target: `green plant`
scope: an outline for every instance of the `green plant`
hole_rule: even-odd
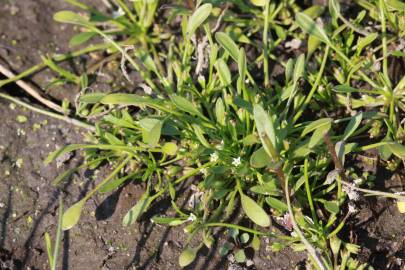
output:
[[[159,215],[152,218],[153,222],[170,226],[183,226],[189,237],[179,262],[182,267],[190,264],[201,247],[211,247],[213,227],[223,227],[251,234],[255,243],[260,235],[277,239],[273,246],[275,250],[288,246],[308,252],[310,261],[319,269],[359,269],[363,267],[349,254],[356,254],[357,247],[337,238],[350,214],[351,195],[359,192],[402,200],[400,195],[365,189],[355,185],[351,178],[354,174],[345,171],[351,165],[346,162],[353,154],[375,148],[379,149],[383,158],[404,159],[403,126],[405,76],[399,79],[394,87],[388,69],[387,56],[404,57],[402,52],[388,50],[388,43],[395,44],[404,36],[404,5],[398,1],[355,1],[363,10],[353,20],[344,19],[338,0],[329,0],[330,22],[322,27],[313,20],[324,13],[324,7],[316,6],[303,10],[293,1],[252,1],[254,6],[233,0],[235,6],[249,14],[251,20],[239,19],[233,10],[222,14],[214,4],[198,2],[193,12],[180,7],[172,7],[170,18],[181,17],[181,33],[176,37],[169,37],[158,20],[152,20],[159,2],[135,1],[132,9],[121,1],[116,2],[125,13],[115,18],[98,12],[76,1],[68,1],[90,13],[87,17],[68,11],[57,12],[54,17],[57,21],[81,26],[86,30],[72,38],[71,45],[78,45],[97,35],[104,37],[104,43],[90,46],[73,55],[86,53],[96,48],[122,57],[122,71],[127,74],[125,62],[142,75],[144,94],[94,92],[81,95],[78,100],[77,114],[84,117],[101,117],[95,124],[95,131],[87,136],[88,144],[69,145],[49,154],[46,164],[67,153],[80,149],[84,149],[85,163],[81,166],[94,168],[108,160],[114,170],[81,200],[69,208],[63,215],[62,226],[66,231],[76,225],[87,200],[96,193],[108,193],[130,181],[145,182],[147,189],[123,219],[123,226],[130,226],[156,201],[165,196],[170,197],[176,215],[170,217]],[[288,39],[307,40],[307,46],[296,59],[279,60],[275,50]],[[196,203],[184,210],[177,205],[178,186],[195,175]],[[66,80],[87,89],[89,83],[86,74],[78,76],[64,71],[54,63],[57,59],[46,58],[43,62]],[[291,236],[270,231],[269,209],[277,216],[285,216],[291,224]],[[250,223],[248,227],[226,222],[239,204]],[[284,78],[270,80],[270,60],[284,67]],[[365,21],[380,27],[381,33],[364,31]],[[70,169],[55,180],[57,185],[78,169]],[[195,248],[191,243],[196,236],[204,240]],[[370,70],[382,60],[382,71]],[[216,27],[222,20],[226,25],[223,32]],[[374,134],[362,143],[358,138]],[[249,48],[254,51],[253,56],[246,53]],[[156,46],[166,40],[167,46]],[[256,41],[262,41],[261,46],[255,46]],[[382,43],[372,48],[366,46]],[[238,258],[243,258],[239,248]]]

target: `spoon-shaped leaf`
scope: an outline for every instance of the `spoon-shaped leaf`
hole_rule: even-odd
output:
[[[239,54],[239,50],[238,47],[234,41],[225,33],[221,32],[217,32],[215,35],[215,37],[217,41],[229,54],[235,61],[238,61]]]
[[[297,13],[296,16],[296,22],[301,29],[305,32],[314,36],[320,40],[327,44],[331,44],[328,37],[324,31],[320,26],[316,24],[314,20],[304,13]]]
[[[254,168],[262,168],[268,165],[272,162],[272,160],[269,156],[266,151],[263,147],[261,147],[253,153],[250,159],[250,165]]]
[[[256,6],[261,6],[261,7],[265,6],[267,0],[251,0],[251,3]]]
[[[148,192],[145,192],[138,201],[135,205],[135,206],[130,209],[125,216],[123,220],[123,226],[128,226],[133,224],[137,219],[148,207],[151,201]]]
[[[243,194],[241,194],[241,201],[242,207],[246,215],[256,224],[263,227],[267,227],[270,226],[270,220],[268,216],[264,210],[252,199],[249,197]]]
[[[207,19],[210,14],[212,10],[212,5],[210,4],[204,4],[198,8],[189,19],[187,27],[187,36],[190,37],[194,34],[195,30]]]
[[[81,215],[82,209],[86,201],[87,200],[83,199],[73,205],[63,214],[62,221],[62,229],[64,230],[68,230],[75,226],[79,220]]]
[[[54,18],[55,21],[65,23],[76,24],[83,25],[85,26],[90,24],[85,18],[71,11],[60,11],[56,13],[55,13],[53,18]]]
[[[190,113],[192,115],[197,115],[201,116],[202,115],[199,110],[195,107],[193,103],[190,102],[190,101],[183,97],[182,96],[172,95],[170,98],[178,109],[182,110],[182,111]]]
[[[197,252],[197,250],[193,248],[187,247],[182,251],[182,252],[179,257],[179,265],[182,267],[184,267],[192,263],[195,259]]]
[[[343,139],[344,141],[348,139],[356,130],[360,124],[362,120],[363,115],[361,114],[363,113],[360,113],[352,117],[344,132]]]
[[[393,154],[402,159],[405,159],[405,146],[395,142],[391,144],[389,144],[387,145],[389,149]]]
[[[264,148],[269,156],[275,159],[278,154],[276,150],[276,136],[272,120],[262,107],[260,105],[256,104],[253,111],[255,123],[261,140]]]
[[[325,134],[329,131],[331,127],[331,123],[329,122],[328,124],[320,126],[320,127],[316,129],[310,139],[309,144],[309,148],[312,148],[318,144],[322,139]]]
[[[160,139],[162,126],[163,126],[163,122],[161,120],[153,118],[144,118],[139,121],[139,123],[142,128],[142,136],[144,143],[146,143],[150,146],[156,146],[158,143]]]

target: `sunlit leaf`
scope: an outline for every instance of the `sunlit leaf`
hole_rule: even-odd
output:
[[[390,149],[393,154],[402,159],[405,159],[405,146],[401,144],[394,142],[387,145],[389,149]]]
[[[329,122],[330,123],[321,126],[316,129],[310,139],[309,144],[308,143],[309,148],[312,148],[318,144],[323,138],[325,134],[329,131],[331,127],[331,123]]]
[[[197,250],[193,248],[187,247],[182,251],[182,252],[179,257],[179,265],[182,267],[184,267],[192,263],[195,259],[197,252]]]
[[[272,162],[272,160],[269,156],[266,151],[263,147],[261,147],[252,154],[250,160],[250,165],[254,168],[262,168],[268,165]]]
[[[276,149],[276,136],[275,131],[272,120],[269,116],[261,106],[255,103],[254,108],[254,118],[258,132],[264,148],[270,157],[274,158],[278,155]]]
[[[185,98],[181,96],[175,95],[173,95],[169,97],[171,98],[171,99],[178,109],[189,113],[192,115],[202,115],[199,110],[195,107],[195,105]]]
[[[148,192],[145,192],[140,198],[133,208],[131,208],[124,217],[123,220],[123,226],[128,226],[133,224],[144,211],[146,211],[151,201]]]
[[[75,226],[78,222],[80,218],[83,207],[85,205],[86,201],[87,200],[82,199],[69,208],[67,210],[63,215],[62,222],[62,229],[64,230],[68,230]]]
[[[162,150],[162,152],[168,155],[175,155],[177,152],[178,148],[176,144],[172,142],[167,142],[163,145]]]
[[[243,194],[241,194],[241,201],[242,207],[245,213],[252,221],[258,225],[263,227],[267,227],[270,226],[270,220],[267,214],[266,213],[254,200],[247,196]]]
[[[217,41],[229,54],[235,61],[238,61],[239,51],[238,47],[234,41],[225,33],[221,32],[217,32],[215,35],[215,37]]]
[[[208,3],[209,4],[204,4],[197,9],[190,18],[187,25],[187,36],[190,37],[194,34],[195,30],[202,24],[203,24],[210,14],[212,10],[212,5]]]
[[[325,43],[328,44],[330,43],[329,38],[321,27],[317,25],[313,19],[304,13],[297,13],[295,19],[296,17],[296,22],[303,31],[314,36]]]
[[[280,200],[273,197],[267,197],[265,200],[268,205],[281,212],[284,212],[288,211],[288,208],[286,204]]]
[[[83,32],[78,34],[77,34],[72,37],[69,42],[69,47],[74,47],[82,44],[86,42],[96,35],[96,33],[92,32]]]
[[[343,139],[344,141],[346,140],[354,133],[361,123],[363,115],[362,113],[359,113],[352,117],[348,125],[347,125],[343,135]]]
[[[142,136],[144,143],[145,143],[151,146],[156,146],[158,143],[160,139],[161,133],[161,131],[163,124],[161,120],[153,118],[144,118],[139,121],[139,123],[142,128]]]
[[[266,2],[266,1],[270,1],[268,0],[250,0],[253,5],[262,7],[265,6]]]

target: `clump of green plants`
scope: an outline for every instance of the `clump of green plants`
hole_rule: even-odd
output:
[[[349,216],[355,213],[355,200],[362,194],[390,197],[397,200],[400,211],[404,209],[401,195],[367,189],[360,186],[373,180],[366,175],[363,182],[351,168],[350,159],[358,153],[377,148],[386,164],[397,163],[405,158],[404,133],[404,102],[405,76],[394,77],[389,70],[389,60],[404,57],[402,44],[405,28],[405,5],[398,0],[352,1],[360,11],[352,18],[348,18],[338,0],[329,0],[327,8],[315,5],[305,9],[293,0],[267,1],[233,1],[223,4],[212,1],[197,1],[195,6],[186,8],[175,3],[160,10],[158,1],[135,1],[130,5],[117,0],[117,13],[106,15],[75,0],[67,1],[83,9],[87,16],[65,10],[54,14],[55,21],[81,26],[82,31],[71,39],[70,45],[84,44],[96,36],[104,38],[102,43],[88,46],[68,56],[72,57],[97,50],[121,57],[121,70],[129,80],[128,69],[141,73],[142,81],[137,83],[143,90],[143,94],[121,93],[84,92],[77,98],[76,115],[95,120],[95,129],[87,137],[87,143],[66,146],[51,153],[45,162],[49,163],[70,152],[81,149],[85,156],[83,165],[62,173],[53,183],[58,184],[81,168],[96,168],[106,161],[112,164],[112,172],[82,199],[66,210],[61,223],[65,231],[78,224],[85,202],[94,195],[110,193],[129,181],[144,182],[147,189],[124,217],[122,224],[129,227],[155,202],[164,197],[170,197],[175,216],[155,215],[151,221],[169,226],[182,226],[189,238],[179,259],[180,267],[189,265],[203,246],[212,247],[214,227],[227,227],[234,233],[232,242],[225,254],[233,248],[238,262],[244,262],[243,246],[251,240],[257,250],[262,236],[271,237],[273,251],[289,246],[295,250],[308,252],[308,263],[319,269],[367,269],[367,265],[355,260],[359,247],[338,237]],[[46,58],[42,65],[47,65],[66,81],[79,85],[84,90],[90,86],[87,74],[75,75],[61,69],[56,63],[68,57]],[[191,179],[195,186],[192,205],[181,207],[177,204],[179,186]],[[283,220],[289,234],[283,234],[272,229],[270,215]],[[241,208],[249,226],[228,222],[230,216]],[[284,71],[277,76],[271,73],[271,67],[277,65]],[[198,246],[191,245],[196,237],[202,240]],[[32,69],[16,77],[21,78],[31,73]],[[167,17],[157,19],[158,12]]]

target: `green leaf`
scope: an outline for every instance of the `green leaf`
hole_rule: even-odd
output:
[[[235,261],[239,263],[244,263],[246,261],[246,257],[245,253],[243,249],[239,249],[234,255]]]
[[[150,198],[148,192],[145,192],[140,198],[133,208],[131,208],[124,217],[123,220],[123,226],[127,226],[132,225],[143,212],[147,210],[148,207],[152,200]]]
[[[324,204],[326,210],[333,214],[338,214],[339,212],[339,205],[337,201],[325,201]]]
[[[295,19],[296,17],[296,22],[303,31],[314,36],[320,40],[327,44],[330,44],[329,38],[326,34],[323,29],[318,26],[313,19],[304,13],[297,13]]]
[[[347,140],[350,136],[354,133],[361,123],[363,117],[363,113],[359,113],[352,117],[345,130],[343,136],[343,141]]]
[[[177,108],[185,112],[187,112],[191,114],[191,115],[195,115],[202,116],[202,115],[198,109],[194,106],[195,105],[185,98],[181,96],[175,95],[171,95],[170,98]]]
[[[210,4],[204,4],[198,8],[193,14],[190,18],[187,25],[187,29],[186,33],[189,38],[193,35],[197,28],[207,19],[210,14],[212,10],[212,5]]]
[[[103,104],[110,105],[108,104],[115,105],[124,105],[145,106],[150,106],[152,107],[156,105],[161,105],[161,102],[155,99],[149,98],[151,97],[146,97],[133,94],[122,94],[118,93],[116,94],[110,94],[103,97],[99,102]]]
[[[328,124],[324,125],[321,126],[316,129],[310,139],[309,144],[308,143],[309,148],[313,148],[315,146],[322,140],[324,135],[329,131],[331,127],[331,123],[329,122]]]
[[[68,230],[75,226],[78,222],[84,205],[85,205],[86,201],[84,198],[69,208],[63,215],[62,220],[62,229],[64,230]]]
[[[209,143],[204,136],[204,132],[202,128],[198,125],[196,124],[192,124],[193,130],[194,128],[194,133],[197,138],[201,143],[203,145],[207,148],[211,148],[210,144]]]
[[[182,252],[179,257],[179,265],[182,267],[184,267],[192,263],[195,259],[197,253],[197,249],[192,248],[188,247],[186,247]]]
[[[112,191],[123,184],[123,183],[129,179],[133,179],[131,178],[135,175],[134,174],[130,174],[123,177],[117,178],[110,181],[105,184],[100,188],[98,192],[102,194],[105,193],[111,192]]]
[[[173,226],[177,226],[182,224],[188,221],[186,220],[188,219],[181,218],[169,217],[165,217],[154,216],[151,220],[155,223],[164,225]]]
[[[238,61],[239,54],[239,50],[238,47],[234,41],[225,33],[221,32],[217,32],[215,35],[215,37],[217,41],[235,61]]]
[[[244,146],[250,146],[255,144],[258,143],[258,139],[256,135],[254,134],[250,134],[245,137],[244,137],[242,141]]]
[[[338,1],[336,0],[329,0],[328,7],[329,5],[329,11],[331,15],[335,20],[340,12],[340,6]]]
[[[56,13],[55,13],[53,18],[54,18],[55,21],[64,23],[75,24],[83,25],[85,26],[90,25],[90,24],[87,19],[71,11],[60,11]]]
[[[378,34],[376,33],[371,33],[365,37],[361,37],[359,38],[356,46],[357,48],[357,53],[360,53],[363,49],[374,41],[378,36]]]
[[[303,54],[301,54],[298,58],[295,64],[294,68],[293,79],[294,83],[296,83],[299,79],[299,78],[303,77],[305,70],[305,55]]]
[[[288,211],[288,208],[286,204],[280,200],[273,197],[267,197],[265,200],[268,205],[281,212],[284,212]]]
[[[266,213],[254,200],[247,196],[243,194],[241,194],[241,201],[242,207],[246,215],[256,224],[263,227],[267,227],[270,226],[270,220],[267,214]]]
[[[45,232],[45,237],[44,235],[45,240],[45,244],[48,258],[49,264],[51,267],[53,264],[53,260],[54,260],[53,256],[51,240],[49,235],[48,232]]]
[[[398,11],[404,12],[405,10],[405,3],[399,0],[386,0],[386,3],[388,7]]]
[[[167,155],[175,155],[177,152],[178,148],[176,144],[172,142],[166,142],[163,146],[162,148],[162,152],[166,154]]]
[[[312,35],[309,35],[308,39],[307,52],[307,59],[318,49],[320,44],[321,44],[321,41],[317,38]]]
[[[255,103],[253,112],[254,116],[255,123],[258,131],[259,136],[266,151],[268,155],[274,159],[278,156],[276,148],[276,136],[272,120],[269,116],[260,105],[256,104]]]
[[[240,242],[244,244],[245,244],[249,241],[250,237],[248,233],[243,233],[240,237]]]
[[[67,153],[80,149],[95,149],[106,150],[125,151],[132,152],[135,150],[134,147],[121,145],[98,144],[97,144],[73,144],[61,148],[49,154],[47,158],[45,159],[44,164],[48,164],[53,161],[58,157]]]
[[[275,179],[272,179],[268,182],[266,182],[260,185],[257,185],[250,188],[250,191],[260,194],[267,195],[279,195],[280,193],[280,189],[277,185]]]
[[[225,125],[225,110],[224,105],[222,99],[223,98],[218,98],[215,105],[215,113],[216,119],[219,124],[223,126]]]
[[[99,102],[108,94],[102,93],[89,93],[84,95],[79,98],[79,101],[85,103],[94,104]]]
[[[145,118],[141,120],[140,119],[139,123],[142,128],[142,136],[144,143],[145,143],[152,147],[157,145],[160,139],[163,123],[161,120],[153,118]]]
[[[266,2],[266,1],[270,1],[268,0],[251,0],[251,2],[253,5],[262,7],[265,6]]]
[[[405,146],[395,142],[392,143],[387,145],[389,149],[395,155],[401,159],[405,159]]]
[[[251,243],[252,248],[256,251],[259,251],[260,249],[260,243],[261,245],[260,238],[256,235],[254,235]]]
[[[246,54],[244,48],[240,48],[238,56],[238,65],[239,75],[242,81],[245,81],[246,73],[247,69],[246,62]]]
[[[286,82],[289,82],[291,79],[293,74],[294,66],[294,59],[292,58],[290,58],[287,62],[285,69],[285,74]]]
[[[265,167],[271,163],[272,163],[272,159],[269,156],[266,151],[263,147],[261,147],[252,154],[250,160],[250,165],[254,168],[261,168]]]
[[[231,84],[232,82],[231,73],[228,67],[228,66],[223,59],[218,59],[216,63],[215,62],[215,66],[219,74],[220,79],[223,86],[225,87]]]
[[[329,125],[332,121],[334,119],[328,118],[322,118],[312,122],[305,127],[301,135],[301,136],[305,136],[307,134],[320,127],[324,125]]]
[[[86,42],[92,38],[92,37],[96,35],[96,33],[92,32],[83,32],[78,34],[77,34],[72,37],[69,42],[69,47],[74,47],[82,44]]]

